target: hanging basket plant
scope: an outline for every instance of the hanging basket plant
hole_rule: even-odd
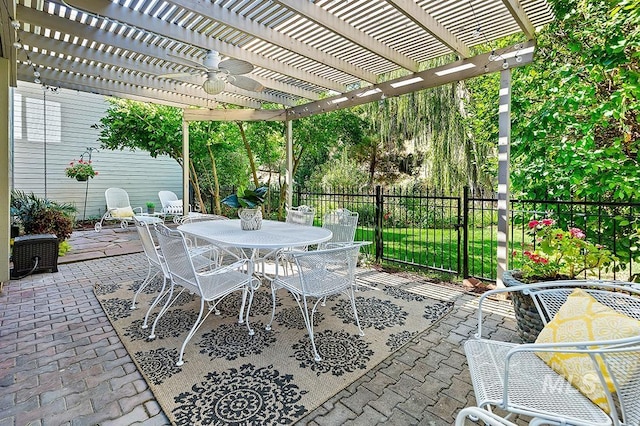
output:
[[[74,178],[79,181],[86,181],[91,178],[99,174],[93,167],[90,160],[86,161],[81,159],[70,162],[69,166],[65,169],[65,173],[67,177]]]

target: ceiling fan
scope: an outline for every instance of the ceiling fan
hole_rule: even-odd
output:
[[[259,82],[243,75],[252,71],[254,67],[248,62],[236,59],[229,59],[222,61],[220,55],[217,51],[209,50],[206,54],[201,64],[197,62],[180,58],[181,61],[188,61],[195,70],[191,72],[172,73],[162,75],[162,77],[180,77],[200,74],[206,75],[206,79],[202,85],[205,92],[211,95],[215,95],[220,93],[224,90],[227,83],[245,90],[258,92],[265,88]]]

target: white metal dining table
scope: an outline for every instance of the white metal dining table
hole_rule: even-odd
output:
[[[305,246],[317,244],[330,240],[332,236],[331,230],[319,227],[301,225],[269,220],[263,220],[261,230],[242,230],[239,219],[234,220],[220,220],[204,221],[189,223],[178,226],[178,230],[195,237],[204,239],[220,245],[253,250],[264,249],[269,249],[273,250],[291,247]]]

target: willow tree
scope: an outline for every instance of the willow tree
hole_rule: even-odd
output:
[[[376,173],[379,180],[384,180],[386,176],[403,172],[432,186],[447,192],[455,191],[466,185],[487,189],[491,184],[491,180],[488,176],[492,171],[485,167],[487,159],[494,155],[494,144],[477,140],[465,122],[468,115],[465,105],[468,101],[469,95],[464,81],[392,98],[386,98],[376,103],[371,103],[360,107],[361,114],[369,124],[368,133],[370,144],[368,160],[372,181]],[[433,61],[427,67],[437,66],[441,62]],[[400,76],[395,74],[388,77],[393,78]]]

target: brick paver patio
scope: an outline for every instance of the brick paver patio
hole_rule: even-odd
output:
[[[93,293],[93,283],[143,279],[146,272],[146,262],[141,252],[59,265],[59,273],[39,274],[8,283],[0,297],[0,426],[61,424],[66,425],[165,425],[168,421],[107,319]],[[451,425],[459,409],[475,403],[461,343],[475,331],[477,296],[465,293],[461,287],[430,283],[418,276],[385,273],[367,269],[358,271],[360,282],[384,282],[437,299],[455,301],[454,310],[435,326],[305,417],[298,424],[321,425],[351,424],[371,426],[377,424],[410,425]],[[504,339],[516,339],[510,304],[496,301],[491,303],[487,321],[489,334]],[[126,241],[135,230],[116,234],[125,241],[121,244],[135,246]]]

